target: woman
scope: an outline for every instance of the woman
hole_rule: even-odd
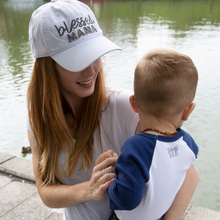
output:
[[[104,193],[115,177],[113,167],[117,159],[116,153],[119,153],[122,145],[127,138],[140,131],[139,118],[133,112],[129,103],[130,92],[125,90],[114,90],[105,86],[101,61],[100,57],[113,50],[119,50],[119,47],[104,37],[93,13],[85,4],[74,0],[58,0],[46,4],[38,8],[32,15],[29,27],[29,38],[33,55],[36,59],[27,94],[29,116],[28,131],[28,136],[32,151],[33,159],[33,168],[39,195],[46,206],[53,208],[64,208],[64,219],[101,219],[107,219],[110,213],[108,196]],[[186,179],[172,206],[163,219],[180,219],[188,205],[198,182],[198,176],[193,167],[188,172]],[[95,167],[95,162],[98,157],[106,160]]]

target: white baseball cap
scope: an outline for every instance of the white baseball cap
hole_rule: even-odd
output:
[[[33,56],[37,58],[50,56],[60,65],[69,71],[76,72],[83,70],[100,57],[109,52],[115,50],[120,50],[122,49],[102,35],[102,32],[96,19],[94,14],[88,6],[81,2],[76,0],[52,0],[52,1],[41,6],[33,12],[29,25],[29,39]]]

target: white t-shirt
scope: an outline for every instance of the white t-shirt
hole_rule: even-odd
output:
[[[103,112],[101,118],[101,126],[100,126],[103,151],[104,152],[110,149],[119,154],[122,146],[126,139],[134,135],[139,120],[138,116],[132,109],[129,102],[129,96],[133,94],[130,90],[122,89],[108,88],[107,89],[107,97],[111,92],[110,98],[108,104],[106,99],[107,108]],[[109,205],[109,199],[106,192],[105,197],[99,201],[90,201],[86,202],[70,207],[64,208],[64,219],[69,220],[107,220],[111,211]],[[96,160],[101,153],[101,148],[99,138],[99,133],[97,128],[94,135],[94,150],[92,166],[86,172],[83,170],[78,170],[81,166],[81,159],[77,162],[73,177],[68,178],[66,170],[64,170],[66,158],[64,153],[60,152],[59,158],[63,172],[66,185],[73,185],[90,180],[92,173],[93,168]],[[32,131],[28,122],[27,129]]]

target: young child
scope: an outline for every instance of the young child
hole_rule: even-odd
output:
[[[108,219],[143,220],[154,220],[161,219],[171,205],[184,180],[187,171],[197,156],[198,151],[198,147],[190,135],[180,128],[195,108],[195,104],[192,102],[195,96],[198,78],[197,70],[192,61],[188,56],[171,50],[157,49],[144,56],[139,62],[135,70],[134,85],[134,95],[130,97],[130,103],[134,111],[138,113],[143,131],[125,141],[115,167],[115,172],[117,176],[107,191],[110,199],[110,208],[116,212]]]

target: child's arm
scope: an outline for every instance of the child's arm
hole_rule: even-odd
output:
[[[163,220],[181,220],[186,210],[195,191],[199,181],[199,176],[193,165],[191,165],[186,174],[186,176],[184,182],[182,186],[177,194],[173,203],[165,215]]]
[[[122,150],[115,167],[115,173],[117,176],[114,181],[109,187],[107,191],[108,195],[110,199],[110,208],[113,210],[131,210],[137,207],[140,203],[143,197],[144,190],[145,188],[145,184],[148,178],[148,168],[150,164],[150,160],[146,159],[146,152],[144,152],[141,144],[137,143],[136,138],[129,138],[134,141],[126,140],[122,148]]]

